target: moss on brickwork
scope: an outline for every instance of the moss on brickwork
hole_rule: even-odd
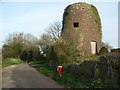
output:
[[[101,37],[102,35],[102,27],[101,29],[102,25],[101,27],[101,21],[97,8],[93,5],[91,5],[92,10],[93,14],[93,16],[98,25],[99,29],[101,33]]]
[[[68,42],[74,45],[75,48],[76,46],[76,49],[80,51],[80,55],[85,55],[83,54],[90,55],[91,55],[91,44],[89,44],[93,41],[94,41],[98,44],[97,45],[96,53],[98,53],[101,48],[102,44],[101,46],[102,35],[101,22],[99,14],[96,7],[90,4],[84,3],[85,2],[80,2],[78,3],[74,3],[69,5],[64,9],[63,18],[63,25],[61,34],[62,38],[66,41],[64,42]],[[75,22],[78,25],[76,26],[75,27]]]

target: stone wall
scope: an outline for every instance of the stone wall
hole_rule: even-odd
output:
[[[98,79],[97,78],[102,80],[103,84],[106,84],[102,86],[105,87],[105,85],[110,85],[107,87],[119,87],[120,85],[120,71],[119,73],[120,69],[120,56],[118,54],[114,54],[110,53],[109,55],[105,56],[101,56],[98,61],[89,60],[87,61],[82,61],[84,62],[77,64],[79,65],[75,64],[70,64],[65,66],[65,70],[66,70],[75,74],[80,75],[86,76],[87,77],[94,78]]]
[[[97,62],[98,61],[90,61],[92,60],[88,61],[87,60],[85,61],[84,61],[78,64],[78,65],[74,63],[75,64],[70,64],[66,66],[65,67],[66,70],[73,73],[78,75],[82,75],[88,77],[94,77],[94,67]]]
[[[119,74],[120,68],[120,56],[118,54],[114,54],[110,53],[109,55],[100,57],[100,61],[96,64],[94,69],[95,77],[95,78],[99,78],[104,81],[106,80],[110,80],[108,81],[111,82],[112,86],[108,86],[111,87],[119,87],[120,86],[120,82],[119,77],[120,79],[120,72]]]

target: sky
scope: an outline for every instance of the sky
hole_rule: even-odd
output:
[[[99,12],[100,18],[101,18],[103,37],[102,42],[108,42],[113,48],[117,48],[118,46],[118,1],[116,0],[113,2],[110,0],[106,2],[103,2],[99,0],[89,0],[89,2],[86,0],[67,0],[66,2],[61,0],[62,1],[53,1],[55,0],[49,1],[45,0],[43,1],[33,0],[29,0],[29,2],[26,0],[6,0],[2,0],[0,3],[0,45],[1,47],[4,41],[5,41],[9,34],[21,32],[28,33],[30,33],[38,38],[44,33],[47,27],[57,21],[62,22],[62,16],[65,8],[70,4],[77,2],[84,2],[95,5]]]

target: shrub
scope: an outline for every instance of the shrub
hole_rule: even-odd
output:
[[[104,55],[109,53],[108,49],[106,47],[102,47],[100,51],[99,50],[99,55]]]
[[[66,63],[73,62],[75,61],[78,54],[78,50],[77,52],[72,45],[68,44],[63,41],[58,40],[58,42],[57,40],[51,48],[51,51],[49,55],[49,59],[52,60],[50,62],[55,65],[58,64]]]
[[[21,63],[21,60],[12,58],[7,58],[9,59],[5,59],[2,63],[2,66],[5,67],[12,65],[19,64]]]

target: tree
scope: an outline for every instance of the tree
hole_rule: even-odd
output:
[[[23,51],[24,52],[26,49],[27,51],[34,50],[35,52],[36,48],[36,44],[37,40],[36,37],[32,36],[34,35],[29,34],[17,33],[12,33],[14,34],[9,34],[9,35],[6,41],[4,42],[2,50],[3,58],[3,59],[8,58],[12,58],[10,57],[15,58],[19,58]]]
[[[36,37],[29,33],[28,33],[24,35],[24,38],[25,42],[24,43],[27,47],[26,48],[30,49],[35,47],[37,43],[37,41],[38,41]]]
[[[52,24],[46,29],[46,30],[48,34],[52,37],[53,41],[55,41],[60,38],[61,34],[62,26],[60,22],[56,22]]]
[[[65,63],[72,62],[76,61],[76,60],[78,53],[78,52],[73,45],[70,44],[65,42],[62,38],[61,35],[61,30],[62,30],[60,22],[56,22],[52,24],[47,28],[45,35],[44,33],[39,40],[38,44],[39,44],[43,52],[43,54],[46,54],[47,62],[48,65],[52,65],[57,66],[55,65]]]
[[[74,46],[70,44],[65,42],[61,37],[60,39],[59,39],[53,44],[49,50],[50,50],[48,54],[49,59],[48,63],[49,63],[55,66],[59,64],[68,63],[72,62],[76,62],[77,56],[78,58],[78,53],[79,53],[75,48]]]
[[[13,58],[18,58],[20,53],[22,52],[24,46],[22,41],[23,41],[22,37],[22,33],[16,34],[18,33],[12,33],[14,34],[9,34],[8,39],[4,42],[2,50],[3,59],[12,57]]]
[[[103,46],[100,50],[99,53],[99,55],[104,55],[109,53],[108,49],[107,48]]]
[[[38,42],[38,45],[40,45],[41,52],[44,54],[45,54],[49,46],[51,46],[53,42],[51,36],[47,33],[46,33],[42,35]]]
[[[45,34],[42,35],[38,42],[38,43],[40,46],[43,52],[46,53],[47,50],[48,52],[48,50],[53,44],[54,43],[58,40],[56,39],[59,39],[61,34],[61,28],[62,30],[61,23],[60,22],[56,22],[52,24],[51,24],[46,30]]]

